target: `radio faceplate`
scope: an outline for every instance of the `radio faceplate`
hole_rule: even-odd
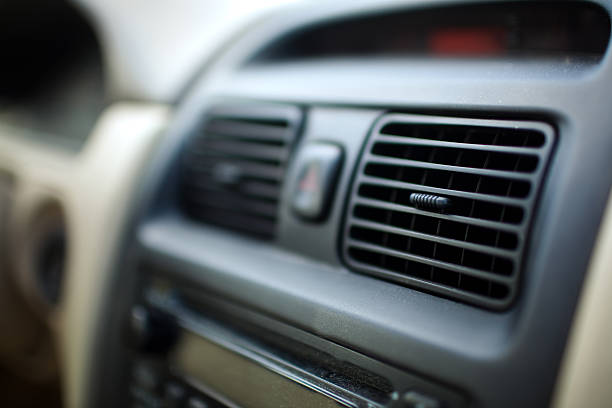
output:
[[[205,386],[209,393],[228,395],[238,406],[249,407],[267,407],[296,406],[330,408],[365,406],[357,401],[353,402],[305,379],[297,376],[282,367],[244,350],[237,352],[224,347],[193,332],[185,331],[169,364],[188,382],[198,387]]]
[[[197,289],[173,285],[158,276],[145,285],[142,294],[132,309],[131,326],[132,338],[152,340],[156,333],[164,336],[176,332],[175,340],[164,349],[147,347],[148,343],[139,343],[139,351],[133,354],[129,394],[131,403],[147,407],[341,407],[366,408],[399,407],[465,407],[467,401],[461,394],[384,364],[311,334],[204,293]]]

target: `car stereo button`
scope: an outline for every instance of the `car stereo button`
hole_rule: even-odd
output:
[[[207,403],[203,400],[197,397],[190,397],[187,403],[187,408],[207,408],[209,407]]]
[[[149,390],[153,390],[157,389],[160,383],[160,377],[157,371],[153,366],[153,365],[143,361],[139,361],[141,362],[136,363],[133,369],[132,374],[134,383],[143,388]]]
[[[174,382],[170,382],[165,385],[164,394],[164,407],[169,408],[179,408],[183,406],[183,403],[186,397],[186,391],[184,387],[180,384]]]
[[[402,400],[405,408],[439,408],[440,404],[434,399],[414,391],[410,391],[403,395]]]

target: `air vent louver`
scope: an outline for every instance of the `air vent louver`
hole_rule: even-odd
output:
[[[209,111],[203,123],[188,145],[184,156],[182,180],[180,194],[182,207],[187,215],[202,222],[238,231],[270,240],[275,234],[279,199],[287,161],[296,138],[300,115],[299,108],[287,106],[242,106],[238,107],[218,107]]]
[[[376,126],[366,146],[351,193],[343,244],[344,258],[350,267],[358,271],[482,306],[499,309],[508,306],[516,293],[521,259],[535,200],[553,141],[553,130],[542,123],[456,119],[393,114],[385,116]]]

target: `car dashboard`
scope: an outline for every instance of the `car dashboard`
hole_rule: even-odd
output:
[[[186,24],[170,41],[147,42],[149,29],[171,5],[156,4],[129,30],[113,19],[122,7],[80,0],[78,9],[90,13],[89,26],[67,25],[67,29],[91,34],[99,55],[82,57],[83,82],[55,82],[70,98],[46,92],[51,104],[38,97],[22,100],[7,92],[7,115],[0,114],[0,187],[6,185],[6,233],[0,246],[10,281],[48,334],[59,363],[44,363],[60,373],[65,404],[71,407],[479,407],[606,406],[610,368],[608,306],[610,236],[608,206],[612,174],[609,170],[612,74],[609,56],[610,1],[414,1],[306,2],[269,6],[269,10],[213,12],[215,4],[187,4],[171,25]],[[199,23],[223,17],[235,23],[222,40],[203,42],[210,27]],[[197,34],[197,46],[180,44]],[[61,108],[44,117],[54,102]]]

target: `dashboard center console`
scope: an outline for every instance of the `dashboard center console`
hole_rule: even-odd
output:
[[[213,297],[205,297],[189,288],[169,285],[167,278],[157,276],[147,285],[140,302],[133,306],[128,327],[134,349],[130,372],[129,398],[135,405],[156,406],[220,407],[230,406],[381,407],[386,406],[419,407],[466,406],[466,400],[460,393],[381,363],[295,328]]]

